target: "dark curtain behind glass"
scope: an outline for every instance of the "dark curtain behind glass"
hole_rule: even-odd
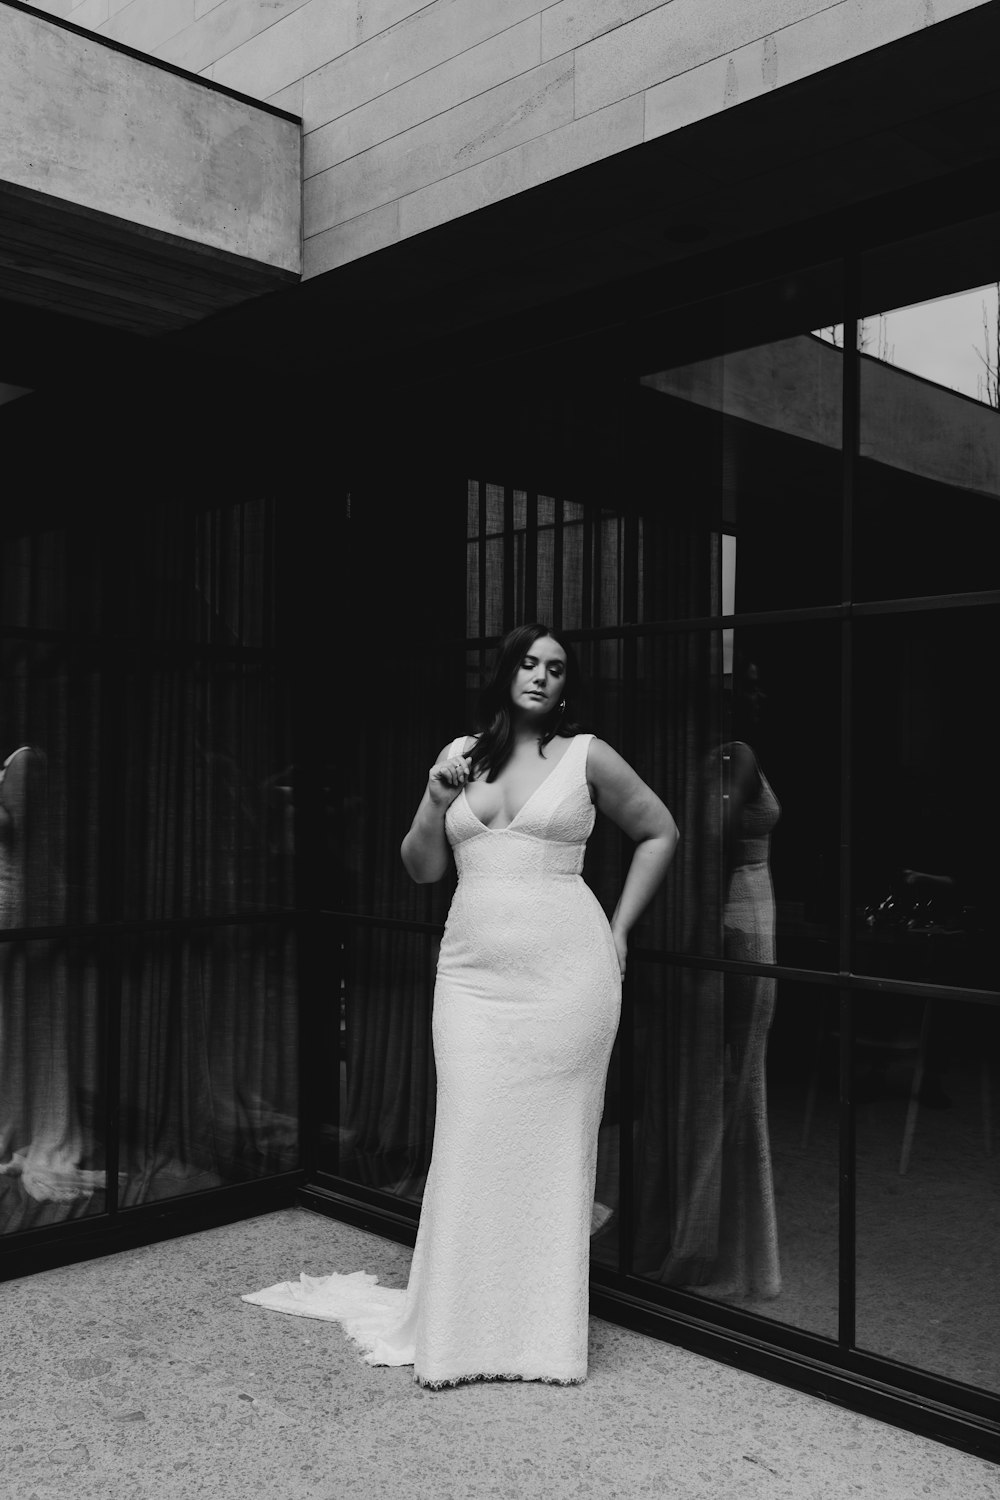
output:
[[[388,699],[364,714],[330,821],[331,846],[344,880],[341,908],[364,918],[347,926],[344,1078],[336,1171],[363,1183],[419,1198],[431,1147],[434,1108],[430,1024],[438,926],[446,914],[453,878],[432,887],[413,886],[398,854],[434,757],[457,734],[473,730],[476,699],[491,667],[497,639],[517,622],[534,617],[570,632],[600,630],[605,639],[584,639],[578,646],[587,687],[582,723],[620,749],[663,796],[686,829],[704,815],[701,774],[711,742],[712,684],[720,670],[718,633],[707,632],[631,640],[621,630],[640,616],[672,619],[719,613],[719,537],[706,519],[702,493],[679,492],[651,467],[639,479],[619,469],[613,492],[589,479],[559,493],[477,476],[435,511],[431,542],[412,531],[366,544],[388,608],[399,618],[422,618],[414,592],[420,587],[465,606],[453,634],[408,641],[402,628],[391,640],[390,670],[376,672]],[[697,914],[712,927],[704,892],[703,848],[697,838],[685,842],[669,885],[638,942],[678,948],[687,943]],[[616,829],[601,818],[588,852],[586,876],[609,913],[619,893],[628,854]],[[617,1206],[619,1103],[609,1096],[601,1142],[601,1178],[607,1209]],[[465,544],[464,566],[451,585],[439,551],[445,526]],[[377,507],[354,496],[354,555],[365,556],[365,528],[376,531]],[[371,647],[386,640],[383,626],[368,617],[362,639]],[[662,1008],[649,999],[649,1016],[662,1016]],[[611,409],[603,418],[621,422],[622,412]],[[331,766],[331,787],[342,782]]]
[[[438,751],[462,730],[462,533],[460,488],[421,477],[418,451],[399,438],[400,456],[414,465],[398,473],[376,458],[350,495],[339,607],[340,629],[330,637],[330,696],[348,733],[324,723],[326,816],[323,900],[328,909],[353,917],[341,926],[342,982],[340,997],[330,997],[327,1032],[330,1054],[319,1166],[362,1184],[419,1198],[431,1147],[436,1086],[429,1028],[438,930],[446,915],[451,883],[417,887],[404,871],[399,851]],[[450,577],[453,593],[440,585]],[[339,1066],[339,1084],[329,1074]]]
[[[278,651],[276,501],[256,498],[202,508],[185,501],[104,498],[83,521],[69,505],[52,525],[37,528],[9,511],[4,517],[0,611],[4,672],[0,691],[5,769],[0,797],[0,1226],[6,1232],[105,1207],[106,1028],[116,1007],[121,1015],[119,1191],[124,1207],[216,1184],[243,1181],[294,1167],[298,1162],[295,956],[291,925],[293,792],[287,671]]]
[[[65,929],[95,919],[102,843],[98,787],[106,682],[98,663],[75,648],[71,636],[71,548],[66,529],[43,528],[33,533],[18,530],[26,521],[24,509],[5,504],[0,542],[0,1055],[0,1231],[8,1232],[99,1211],[104,1207],[102,1018],[95,944]]]

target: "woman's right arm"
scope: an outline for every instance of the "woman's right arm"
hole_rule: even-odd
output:
[[[401,845],[401,857],[408,873],[416,883],[432,883],[442,878],[449,867],[450,851],[445,832],[445,812],[460,793],[469,776],[468,756],[448,757],[450,745],[443,748],[429,774],[427,786],[410,828]]]

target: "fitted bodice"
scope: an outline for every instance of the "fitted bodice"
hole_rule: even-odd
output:
[[[445,817],[446,834],[453,850],[460,881],[471,876],[526,879],[582,874],[586,843],[596,820],[586,775],[587,753],[593,734],[576,735],[559,761],[529,796],[511,823],[502,828],[488,828],[473,812],[464,791],[450,804]],[[456,742],[461,750],[465,739]]]

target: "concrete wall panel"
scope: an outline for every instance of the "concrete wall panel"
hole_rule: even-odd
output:
[[[651,11],[661,8],[671,0],[559,0],[542,11],[543,41],[543,56],[547,59],[578,47],[599,36],[619,28]]]
[[[356,42],[361,43],[398,24],[414,14],[428,7],[428,0],[356,0]]]
[[[382,248],[402,237],[417,234],[523,190],[525,186],[553,180],[588,163],[642,142],[643,114],[641,98],[637,96],[602,111],[543,134],[354,219],[307,238],[304,243],[303,276],[308,278]]]
[[[256,36],[272,27],[293,11],[306,4],[308,0],[222,0],[155,50],[157,56],[194,72],[210,66]]]
[[[550,131],[403,198],[400,205],[400,231],[402,236],[416,233],[511,196],[524,189],[551,180],[641,142],[643,107],[639,96],[612,104],[605,110]]]
[[[300,117],[302,116],[304,88],[304,80],[299,79],[285,88],[268,97],[267,103]]]
[[[193,24],[195,19],[194,0],[132,0],[131,4],[116,13],[112,13],[101,29],[104,35],[146,52],[155,53],[161,44]]]
[[[668,4],[583,46],[576,50],[577,112],[582,115],[632,93],[641,92],[702,63],[729,52],[823,8],[816,0],[761,0],[752,6],[706,5],[703,0],[674,0]]]
[[[354,110],[448,60],[464,55],[467,51],[529,17],[538,17],[539,0],[506,0],[502,6],[483,4],[483,0],[436,0],[407,21],[384,32],[312,72],[306,79],[304,126],[306,131]]]
[[[392,202],[305,239],[303,246],[303,277],[306,279],[384,248],[399,239],[400,199]]]
[[[304,4],[216,61],[211,69],[215,81],[263,100],[314,71],[322,59],[338,56],[354,44],[357,18],[354,7],[329,0],[309,0]]]
[[[536,15],[454,58],[425,72],[397,88],[305,135],[303,172],[310,177],[375,145],[379,144],[535,68],[540,62],[541,25]]]
[[[298,125],[87,38],[30,13],[0,6],[0,181],[151,229],[294,272],[299,268],[300,141]]]
[[[882,0],[876,11],[862,0],[840,0],[834,5],[687,70],[646,91],[646,137],[647,141],[816,72],[818,58],[831,63],[845,61],[920,28],[926,21],[926,0]],[[936,0],[938,20],[970,7],[961,0]]]
[[[110,17],[109,0],[82,0],[84,2],[74,7],[70,18],[73,23],[92,30],[98,30]]]
[[[349,203],[355,211],[351,218],[508,150],[513,146],[569,123],[573,117],[573,73],[571,60],[557,59],[471,100],[345,162],[306,180],[304,187],[304,235],[320,232],[335,222],[342,203]]]
[[[637,109],[613,110],[627,100],[639,100],[646,141],[880,46],[991,0],[648,0],[297,0],[157,0],[160,54],[228,85],[302,114],[305,133],[306,209],[306,274],[314,274],[427,225],[532,186],[538,172],[568,171],[632,144]],[[150,0],[80,0],[74,13],[107,3],[107,27],[132,45],[148,46]],[[610,136],[582,125],[589,115],[616,125]],[[176,30],[184,5],[194,8],[189,24]],[[551,147],[534,144],[551,132]]]

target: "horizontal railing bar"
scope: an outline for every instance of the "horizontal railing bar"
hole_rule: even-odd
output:
[[[272,909],[225,913],[214,915],[194,915],[172,918],[143,918],[111,920],[90,923],[54,924],[0,929],[0,943],[62,940],[67,941],[83,941],[110,937],[139,936],[150,933],[277,923],[290,926],[300,921],[315,919],[315,913],[299,908],[272,908]]]
[[[658,949],[636,947],[629,951],[632,960],[655,964],[808,983],[827,989],[847,988],[921,998],[968,1001],[973,1003],[1000,1004],[1000,991],[870,975],[863,972],[844,973],[832,970],[810,969],[777,963],[770,965],[749,960],[737,960]],[[444,925],[378,915],[325,910],[319,916],[333,923],[393,931],[409,931],[439,938],[443,935]]]

